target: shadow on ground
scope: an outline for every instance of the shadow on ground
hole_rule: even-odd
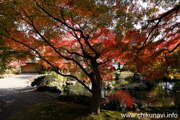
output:
[[[12,115],[16,112],[23,109],[35,104],[39,103],[46,102],[53,100],[58,96],[58,94],[45,92],[38,92],[33,90],[33,88],[27,87],[26,88],[18,89],[0,89],[0,120],[6,120],[4,119]]]

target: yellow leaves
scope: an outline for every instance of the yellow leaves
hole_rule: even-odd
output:
[[[180,73],[178,72],[173,73],[169,74],[169,77],[172,79],[180,79]]]

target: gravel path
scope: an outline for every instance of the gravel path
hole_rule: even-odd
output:
[[[0,120],[4,120],[18,111],[28,107],[28,106],[39,103],[50,101],[57,97],[59,95],[55,93],[41,92],[34,91],[29,82],[29,78],[35,77],[38,75],[36,74],[21,74],[10,78],[0,79]]]

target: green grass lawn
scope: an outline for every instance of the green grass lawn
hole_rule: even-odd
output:
[[[17,113],[13,116],[7,119],[10,120],[120,120],[125,119],[121,117],[122,112],[105,110],[102,110],[100,115],[96,115],[92,116],[93,115],[88,114],[88,108],[87,106],[83,106],[79,104],[77,104],[70,102],[65,102],[53,101],[53,102],[37,104],[38,105],[34,105],[22,111]],[[126,118],[126,120],[140,120],[137,118]],[[145,119],[140,119],[143,120],[152,120],[148,118],[143,118]],[[136,113],[132,113],[128,112],[127,114],[138,114]],[[160,119],[163,120],[164,120],[164,118]],[[168,120],[170,120],[169,118]]]

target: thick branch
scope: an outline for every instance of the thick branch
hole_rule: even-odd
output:
[[[165,50],[169,51],[165,53],[165,58],[168,64],[167,66],[169,66],[169,62],[167,56],[167,54],[174,52],[180,45],[180,43],[174,47],[171,51],[168,49]]]
[[[180,45],[180,43],[178,43],[170,52],[167,48],[168,51],[167,54],[170,53],[174,52]]]
[[[148,22],[153,22],[157,20],[159,21],[168,15],[174,12],[179,10],[180,8],[180,4],[178,5],[172,9],[166,12],[162,15],[161,16],[151,20],[148,20]]]
[[[69,25],[65,22],[64,22],[61,20],[55,17],[48,12],[43,8],[36,2],[36,5],[45,13],[50,17],[64,25],[70,29],[74,31],[83,32],[81,30],[73,28],[73,27]]]
[[[86,88],[91,92],[91,90],[81,81],[76,77],[72,75],[66,75],[59,72],[56,67],[43,57],[42,57],[38,51],[30,46],[17,40],[12,37],[7,36],[3,34],[0,34],[1,35],[7,38],[11,39],[16,42],[23,45],[32,50],[36,53],[39,57],[40,58],[44,61],[48,63],[49,65],[53,67],[56,72],[62,76],[67,77],[71,77],[75,79],[79,82]],[[32,25],[35,30],[43,39],[44,40],[48,42],[39,32],[33,25],[33,21],[29,18],[32,23],[30,23],[30,22],[26,20],[21,16],[23,20],[25,20],[28,24]],[[80,63],[73,59],[69,58],[68,58],[64,56],[66,58],[68,59],[66,60],[71,60],[75,62],[75,63],[79,65],[79,66],[83,71],[84,73],[85,71],[85,74],[89,75],[85,69],[80,65]],[[11,35],[8,30],[1,25],[0,25],[5,31],[8,35]],[[55,48],[56,47],[52,46],[49,42],[49,45],[53,47],[55,51],[56,50],[58,52]],[[62,54],[60,53],[59,53],[60,55]],[[63,55],[62,56],[63,58]]]
[[[101,62],[97,64],[99,65],[101,65],[105,64],[109,61],[109,57],[105,62]]]
[[[28,15],[25,11],[24,11],[27,16],[31,22],[31,23],[27,21],[22,17],[22,19],[24,19],[27,23],[31,25],[35,31],[44,41],[45,42],[57,53],[63,58],[67,60],[70,60],[76,63],[82,70],[87,76],[91,76],[90,75],[79,62],[72,58],[67,57],[61,54],[51,43],[47,41],[45,37],[40,33],[33,23],[33,21]]]
[[[91,59],[92,57],[88,54],[84,48],[82,43],[81,42],[81,36],[80,39],[76,33],[75,31],[74,34],[76,36],[74,36],[77,40],[81,48],[83,54],[85,58]]]
[[[78,29],[76,29],[66,23],[64,19],[64,22],[61,20],[55,17],[51,14],[48,12],[43,8],[36,2],[37,6],[45,13],[52,18],[57,21],[64,25],[70,29],[74,31],[74,34],[76,32],[80,32],[81,36],[85,41],[86,43],[90,48],[96,55],[95,57],[98,58],[100,56],[98,52],[91,46],[88,40],[89,38],[89,36],[86,37],[83,32],[82,30]],[[61,11],[62,16],[63,18],[63,15]],[[82,49],[83,51],[85,50],[83,49]]]
[[[180,4],[178,5],[172,9],[166,12],[159,17],[156,18],[151,20],[148,20],[148,22],[153,22],[157,21],[157,22],[151,30],[148,35],[141,48],[142,49],[144,45],[145,47],[146,43],[150,36],[153,31],[157,28],[159,24],[162,20],[164,18],[168,15],[174,12],[179,10],[180,8]]]
[[[76,52],[70,52],[67,48],[66,50],[67,52],[72,55],[75,55],[85,58],[84,56]]]
[[[161,21],[161,18],[151,30],[148,35],[142,46],[142,47],[145,46],[145,45],[151,34],[155,29],[155,27],[156,29]]]
[[[77,76],[63,74],[59,72],[57,68],[47,60],[43,57],[41,56],[39,52],[30,46],[17,40],[12,37],[9,37],[5,35],[0,34],[3,36],[7,38],[11,39],[16,42],[25,46],[34,51],[39,57],[40,58],[47,63],[60,75],[64,77],[71,77],[75,79],[79,82],[87,89],[91,92],[93,91],[87,86],[85,85],[87,84],[85,84],[76,77]]]

